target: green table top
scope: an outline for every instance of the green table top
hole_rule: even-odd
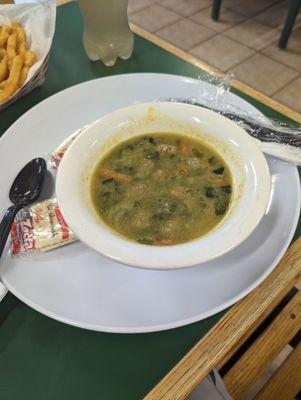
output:
[[[98,399],[113,400],[130,400],[141,399],[169,370],[221,317],[223,313],[218,314],[203,321],[180,328],[158,333],[125,335],[92,332],[69,326],[42,315],[25,305],[9,293],[0,304],[0,400],[54,400]],[[56,31],[45,84],[1,113],[0,126],[0,136],[21,115],[42,100],[63,89],[87,80],[110,75],[135,72],[151,72],[170,73],[206,79],[207,73],[136,35],[134,54],[129,61],[119,61],[114,67],[106,68],[99,62],[93,63],[88,60],[82,46],[82,23],[77,5],[73,2],[58,8]],[[249,101],[268,116],[276,117],[284,122],[287,118],[246,95],[234,90],[239,95]],[[295,236],[301,235],[300,223]]]

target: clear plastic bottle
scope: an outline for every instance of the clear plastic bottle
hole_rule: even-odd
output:
[[[129,26],[127,14],[127,6],[128,0],[78,0],[84,22],[84,28],[83,41],[85,50],[88,56],[92,61],[101,60],[106,66],[110,66],[114,65],[118,57],[124,59],[128,59],[132,54],[134,42],[134,38]]]

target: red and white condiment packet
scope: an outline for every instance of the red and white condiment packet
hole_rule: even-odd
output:
[[[30,207],[25,207],[17,214],[11,230],[11,255],[16,256],[38,252],[43,252],[48,251],[76,240],[76,238],[64,220],[58,206],[57,200],[54,198],[36,204]]]
[[[16,256],[40,252],[45,252],[72,242],[77,240],[75,236],[64,220],[59,208],[56,198],[52,198],[21,209],[16,217],[11,230],[11,252],[12,256]],[[50,168],[57,169],[66,151],[74,140],[87,127],[83,127],[65,140],[50,156]]]
[[[79,134],[80,134],[81,130],[76,132],[65,140],[55,151],[51,153],[50,158],[50,167],[56,169],[57,169],[66,151],[71,144]]]
[[[90,125],[88,125],[78,130],[70,136],[62,143],[59,146],[56,150],[51,153],[50,158],[50,167],[56,169],[57,169],[64,155],[68,148],[72,143],[83,131],[87,129]]]

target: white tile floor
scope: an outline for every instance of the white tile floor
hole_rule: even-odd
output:
[[[289,0],[223,0],[219,21],[215,22],[210,18],[212,0],[129,0],[129,17],[131,21],[214,67],[224,72],[234,72],[237,78],[243,82],[297,111],[301,113],[301,98],[300,94],[301,80],[301,12],[296,22],[295,27],[286,50],[280,50],[277,45],[283,23],[287,13]]]

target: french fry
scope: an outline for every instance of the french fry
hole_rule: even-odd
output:
[[[16,54],[17,48],[17,34],[16,32],[12,32],[8,38],[7,43],[7,50],[8,60],[11,61],[16,57],[17,53]]]
[[[0,103],[2,103],[9,99],[19,88],[23,86],[27,78],[29,70],[36,61],[36,55],[32,50],[28,50],[25,30],[21,24],[17,21],[12,21],[11,26],[5,26],[7,25],[0,26]]]
[[[5,101],[11,97],[15,92],[17,90],[17,86],[11,83],[7,83],[4,88],[0,93],[0,103],[1,103]]]
[[[0,82],[1,82],[6,79],[9,73],[8,62],[8,58],[6,54],[0,63]]]
[[[12,26],[17,35],[17,48],[18,54],[22,54],[25,53],[26,49],[26,35],[24,29],[20,23],[16,21],[12,21]]]
[[[24,61],[24,55],[17,55],[13,60],[11,66],[9,75],[6,87],[10,84],[11,85],[15,85],[13,86],[17,87],[20,77]]]
[[[7,80],[5,80],[1,82],[0,85],[0,90],[3,90],[5,87],[7,83]]]
[[[26,50],[24,54],[24,64],[25,66],[30,68],[36,61],[36,56],[34,52],[30,50]]]
[[[18,54],[24,54],[26,50],[26,42],[20,41],[18,44]]]
[[[7,33],[1,33],[0,36],[0,47],[2,47],[6,46],[9,36],[9,34]]]
[[[11,27],[13,30],[17,30],[18,28],[22,26],[18,21],[14,20],[11,22]]]
[[[26,80],[28,73],[30,67],[24,66],[23,67],[19,78],[18,85],[20,87],[22,87],[24,84]]]
[[[1,29],[1,34],[6,34],[10,35],[12,32],[12,28],[10,26],[4,25],[3,25]]]
[[[6,54],[6,49],[2,48],[0,48],[0,60],[2,60]]]

